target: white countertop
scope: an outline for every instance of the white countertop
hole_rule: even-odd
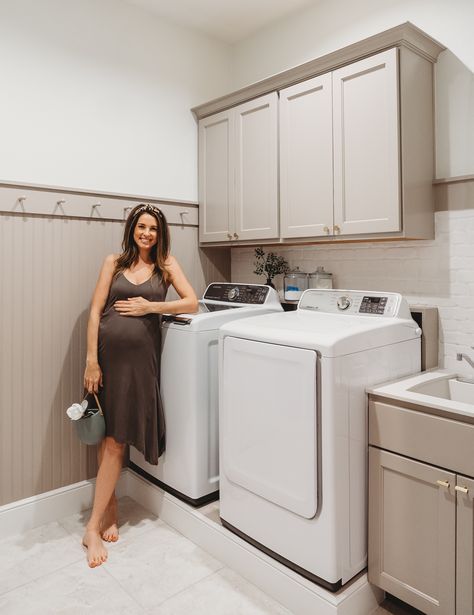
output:
[[[366,389],[367,393],[394,400],[415,404],[423,407],[430,408],[451,414],[470,417],[474,417],[474,404],[460,402],[410,390],[412,388],[434,380],[446,380],[452,378],[457,378],[458,374],[449,370],[441,369],[434,369],[413,376],[407,377],[372,387]],[[474,384],[468,386],[474,386]]]

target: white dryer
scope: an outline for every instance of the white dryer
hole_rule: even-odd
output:
[[[420,329],[412,319],[406,302],[399,294],[389,293],[331,290],[308,290],[302,296],[296,312],[262,315],[226,324],[220,330],[219,354],[220,366],[220,517],[227,528],[309,579],[335,591],[367,565],[367,404],[365,390],[367,386],[418,372],[420,368]]]
[[[252,284],[212,283],[206,289],[196,314],[167,315],[163,317],[162,332],[162,348],[160,378],[161,382],[160,388],[166,423],[166,449],[157,466],[149,464],[135,448],[130,447],[130,467],[165,490],[195,506],[199,506],[218,498],[219,477],[218,422],[218,329],[222,324],[258,313],[263,314],[282,310],[277,292],[269,286]]]

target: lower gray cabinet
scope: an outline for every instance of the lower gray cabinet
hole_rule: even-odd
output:
[[[474,586],[473,582],[474,574],[474,480],[463,476],[458,475],[456,488],[457,512],[456,568],[457,572],[456,579],[456,613],[460,615],[471,615],[474,611]]]
[[[474,522],[473,505],[474,481],[443,469],[370,446],[369,451],[369,581],[427,614],[452,615],[473,615],[473,584]]]

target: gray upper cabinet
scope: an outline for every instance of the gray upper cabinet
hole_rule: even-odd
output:
[[[274,242],[295,244],[299,242],[389,239],[429,239],[434,237],[434,198],[432,185],[434,174],[433,64],[443,47],[412,24],[406,23],[385,32],[292,69],[195,108],[199,123],[199,148],[200,240],[205,243]]]
[[[398,49],[392,49],[337,70],[333,74],[334,162],[334,234],[347,235],[401,231],[399,120],[398,95]],[[431,184],[431,175],[427,179]],[[427,155],[432,156],[432,150]]]
[[[433,238],[433,124],[431,63],[410,50],[394,48],[280,91],[280,135],[281,235],[283,239],[312,237],[337,239],[390,237],[397,238]],[[408,89],[413,86],[419,95],[417,99]]]
[[[235,199],[234,191],[234,113],[232,109],[204,119],[199,122],[199,225],[201,242],[219,242],[228,240],[232,235]]]
[[[283,238],[304,237],[318,237],[332,234],[333,224],[333,177],[332,94],[332,75],[329,73],[285,89],[280,92],[280,208],[281,234]]]
[[[200,239],[201,243],[210,242],[275,239],[279,237],[278,220],[278,97],[275,92],[201,120],[199,124],[199,191],[200,213]]]

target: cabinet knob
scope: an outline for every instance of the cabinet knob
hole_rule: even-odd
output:
[[[323,228],[323,232],[327,235],[331,234],[330,233],[330,230],[328,226],[324,226]]]
[[[335,235],[336,234],[340,234],[340,227],[338,225],[334,225],[333,230]]]
[[[233,236],[235,239],[238,239],[238,234],[236,233],[234,233]]]
[[[457,485],[455,486],[455,490],[464,494],[468,494],[469,493],[469,489],[465,487]]]
[[[227,235],[228,239],[232,239],[232,234],[231,233],[227,233]]]
[[[437,485],[438,485],[445,488],[449,488],[450,486],[449,482],[445,480],[438,480],[436,481]]]

